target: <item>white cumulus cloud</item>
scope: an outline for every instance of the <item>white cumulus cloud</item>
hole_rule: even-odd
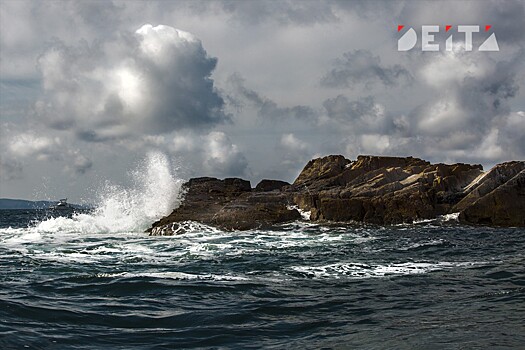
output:
[[[102,41],[89,44],[85,41],[76,46],[68,46],[58,41],[39,58],[38,64],[42,77],[44,97],[35,104],[35,111],[51,128],[74,131],[81,140],[93,142],[124,138],[132,135],[145,134],[156,135],[187,128],[212,126],[230,120],[223,110],[224,102],[215,89],[211,74],[218,60],[208,56],[199,39],[189,33],[164,25],[154,26],[146,24],[133,33],[116,34]]]

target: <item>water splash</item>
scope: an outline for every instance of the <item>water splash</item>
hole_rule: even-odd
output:
[[[170,213],[172,209],[180,205],[181,195],[181,187],[183,180],[177,178],[172,175],[170,162],[165,154],[158,152],[150,152],[144,162],[132,172],[133,180],[133,188],[124,188],[108,183],[98,192],[99,203],[94,211],[88,214],[82,213],[76,214],[69,218],[64,217],[50,218],[37,224],[35,228],[37,232],[59,232],[104,233],[137,232],[143,231],[156,220]]]

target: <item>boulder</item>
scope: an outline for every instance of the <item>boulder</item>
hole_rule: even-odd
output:
[[[255,190],[255,191],[260,192],[266,192],[278,190],[280,191],[283,187],[290,186],[290,184],[289,183],[284,181],[276,180],[263,179],[256,185]]]

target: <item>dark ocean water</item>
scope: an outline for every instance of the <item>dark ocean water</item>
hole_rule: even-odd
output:
[[[353,225],[320,226],[307,223],[293,223],[269,231],[223,232],[201,225],[188,223],[189,233],[171,237],[149,237],[140,230],[119,229],[123,223],[93,214],[83,214],[70,218],[45,218],[42,212],[0,210],[0,349],[176,349],[180,348],[399,349],[525,349],[525,231],[521,229],[501,229],[459,226],[452,219],[392,227]]]

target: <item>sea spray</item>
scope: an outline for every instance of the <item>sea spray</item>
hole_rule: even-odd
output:
[[[92,213],[79,213],[70,218],[62,217],[47,219],[37,224],[35,228],[38,232],[95,232],[104,233],[137,232],[143,231],[154,221],[170,213],[171,210],[179,205],[181,198],[181,187],[183,180],[177,178],[172,174],[170,161],[165,154],[158,152],[150,152],[145,159],[135,170],[131,172],[133,179],[133,187],[125,188],[107,182],[98,193],[98,204]]]

